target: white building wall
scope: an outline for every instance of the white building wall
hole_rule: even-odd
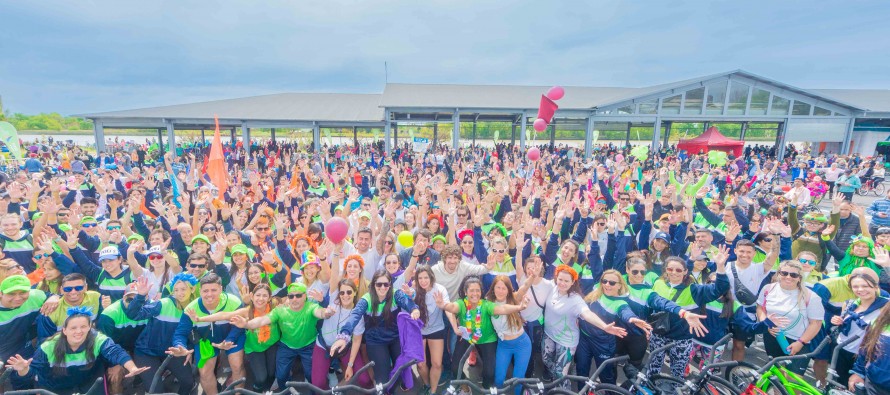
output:
[[[874,155],[877,143],[885,140],[890,136],[890,132],[858,131],[854,131],[852,137],[851,148],[853,153],[857,153],[863,156],[869,156]]]

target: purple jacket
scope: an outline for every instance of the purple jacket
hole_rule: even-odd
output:
[[[397,323],[399,330],[399,337],[401,349],[401,353],[396,360],[390,374],[390,378],[402,366],[413,360],[424,361],[425,355],[421,330],[425,324],[420,320],[414,320],[409,313],[400,312],[397,317]],[[407,389],[413,388],[413,376],[410,369],[405,369],[402,373],[401,379]]]

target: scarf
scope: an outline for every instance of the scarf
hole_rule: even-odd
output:
[[[259,343],[265,343],[270,339],[271,335],[271,330],[269,325],[265,325],[255,330],[256,331],[257,339]],[[264,316],[268,314],[271,310],[270,304],[267,304],[264,310],[260,311],[253,307],[253,313],[255,318]]]

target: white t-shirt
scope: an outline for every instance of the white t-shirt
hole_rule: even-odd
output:
[[[767,314],[776,314],[790,320],[784,331],[787,337],[798,340],[803,334],[809,325],[809,320],[824,320],[824,310],[820,297],[812,291],[806,288],[804,290],[807,294],[803,298],[799,298],[800,291],[796,290],[789,291],[781,288],[777,282],[764,287],[759,295],[757,305],[765,307]]]
[[[328,348],[336,341],[336,337],[349,319],[352,309],[342,309],[338,303],[331,302],[329,305],[335,312],[333,316],[323,321],[320,332]],[[352,335],[360,335],[364,333],[364,323],[362,317],[356,325]],[[330,301],[336,301],[340,296],[336,293],[330,293]],[[315,343],[321,347],[321,343],[317,339]]]
[[[578,346],[580,333],[578,322],[580,316],[584,310],[590,309],[579,294],[563,295],[559,295],[559,291],[553,291],[549,298],[544,312],[545,318],[545,334],[556,343],[562,346],[573,349]]]
[[[523,329],[521,326],[518,328],[514,328],[510,326],[507,315],[492,315],[490,319],[493,327],[498,336],[501,340],[510,338],[511,339],[515,338],[523,333]],[[494,302],[496,306],[504,305],[504,302]]]
[[[525,296],[527,303],[527,308],[523,310],[519,313],[525,321],[529,322],[538,320],[543,313],[543,309],[539,305],[545,306],[550,297],[550,295],[554,288],[554,284],[551,280],[543,279],[537,284],[531,286]],[[532,289],[534,289],[534,294],[532,293]]]
[[[487,267],[483,265],[473,265],[463,262],[458,263],[454,273],[448,273],[445,269],[445,259],[432,266],[432,270],[436,278],[436,283],[441,285],[447,289],[451,300],[457,300],[460,284],[467,275],[482,275],[488,273]]]
[[[379,263],[381,261],[381,257],[374,246],[371,246],[365,253],[361,253],[357,252],[363,259],[365,263],[364,270],[364,275],[369,282],[372,278],[374,273],[380,268]]]
[[[428,316],[427,321],[421,331],[421,335],[428,335],[436,332],[445,329],[445,325],[443,317],[443,311],[436,306],[435,295],[436,293],[440,293],[442,296],[446,304],[451,302],[447,291],[445,287],[437,283],[433,285],[431,290],[426,293],[425,300]]]
[[[160,288],[165,284],[161,284],[161,277],[156,276],[151,270],[145,269],[143,272],[143,276],[146,277],[151,285],[151,287],[147,296],[147,300],[153,301],[159,299],[158,295],[160,295]],[[175,275],[172,270],[168,269],[167,276],[168,283]]]
[[[729,281],[731,291],[734,296],[736,293],[736,287],[732,268],[733,266],[738,273],[740,282],[753,294],[758,294],[760,290],[760,286],[769,273],[764,273],[764,263],[751,263],[747,268],[743,269],[739,267],[735,267],[736,262],[729,262],[725,271]],[[750,318],[755,319],[757,317],[749,312],[748,314]]]

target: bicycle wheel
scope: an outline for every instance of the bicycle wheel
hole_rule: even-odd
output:
[[[883,196],[885,192],[885,187],[883,183],[878,183],[873,186],[872,192],[874,192],[875,196]]]
[[[861,187],[856,189],[856,194],[860,196],[865,196],[868,192],[865,187]]]
[[[702,395],[738,395],[742,392],[734,387],[731,383],[720,377],[712,376],[709,380],[699,392]]]
[[[653,387],[653,393],[657,393],[665,395],[682,394],[688,393],[688,388],[685,387],[685,381],[675,377],[661,374],[657,374],[650,377],[649,380]]]
[[[754,365],[747,362],[740,362],[740,364],[727,370],[725,374],[725,381],[740,393],[745,391],[751,383],[755,383],[760,379],[760,375],[757,371],[757,367]],[[788,395],[785,389],[771,384],[762,392],[772,395]]]
[[[595,389],[591,392],[597,395],[632,395],[632,393],[616,385],[608,384],[602,383],[604,384],[597,384]],[[581,394],[584,395],[589,395],[587,394]]]

